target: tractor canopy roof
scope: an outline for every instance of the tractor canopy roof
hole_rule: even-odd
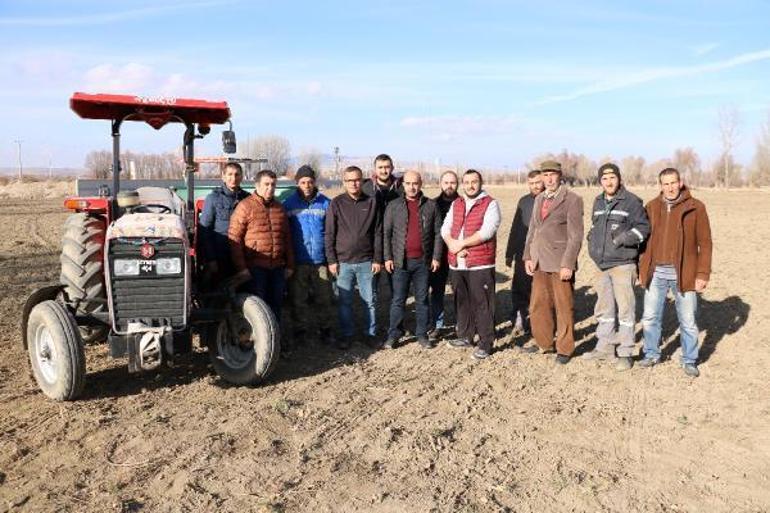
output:
[[[157,96],[142,96],[107,94],[91,94],[75,92],[70,100],[70,108],[82,118],[93,119],[144,121],[154,128],[159,129],[169,122],[196,123],[201,125],[222,124],[230,120],[230,110],[227,102],[214,102],[202,100]]]

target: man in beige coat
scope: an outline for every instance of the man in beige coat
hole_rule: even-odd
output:
[[[530,317],[532,333],[542,352],[549,353],[554,351],[554,309],[556,320],[555,341],[556,363],[568,364],[574,350],[574,318],[573,305],[574,277],[583,237],[583,202],[581,197],[571,191],[562,182],[561,164],[554,161],[545,161],[541,167],[545,191],[537,196],[534,204],[523,256],[527,273],[533,276],[532,293],[530,303]]]

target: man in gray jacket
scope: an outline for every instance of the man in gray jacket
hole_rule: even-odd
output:
[[[577,269],[577,260],[583,237],[583,199],[570,190],[562,181],[561,163],[546,160],[541,167],[541,175],[546,189],[535,200],[524,252],[525,269],[533,278],[530,314],[533,337],[543,353],[557,352],[556,362],[563,365],[568,363],[574,350],[574,274]],[[556,329],[554,333],[554,309],[556,320]]]
[[[632,353],[634,346],[635,307],[634,284],[637,277],[637,269],[640,246],[649,235],[650,225],[641,199],[623,188],[619,167],[612,163],[606,163],[599,168],[598,175],[603,192],[595,198],[592,213],[592,226],[588,235],[589,254],[599,269],[595,284],[597,299],[595,307],[597,344],[594,350],[582,356],[585,360],[615,360],[615,347],[617,344],[617,358],[616,369],[620,371],[632,368]],[[616,317],[619,328],[615,332]]]
[[[388,273],[392,274],[393,292],[390,309],[389,331],[383,348],[392,349],[403,334],[403,321],[406,301],[410,286],[414,285],[416,328],[417,340],[421,347],[428,349],[431,345],[427,334],[429,327],[428,287],[430,274],[436,272],[440,266],[439,258],[442,252],[441,219],[434,200],[425,197],[421,191],[422,181],[420,174],[410,170],[403,177],[404,196],[395,199],[388,204],[385,213],[383,240],[385,268]]]

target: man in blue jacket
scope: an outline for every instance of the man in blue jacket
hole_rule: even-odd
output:
[[[583,355],[583,359],[616,361],[616,369],[620,371],[632,368],[632,352],[634,348],[635,308],[634,285],[636,281],[640,246],[650,233],[650,225],[641,199],[624,188],[618,166],[607,162],[598,169],[598,176],[603,192],[596,197],[592,211],[592,226],[588,235],[588,246],[590,256],[600,270],[595,283],[597,298],[595,313],[598,322],[596,331],[597,343],[595,350]],[[616,317],[618,328],[615,332]],[[617,361],[615,353],[617,345]]]
[[[294,175],[298,190],[286,199],[283,204],[288,216],[295,258],[295,271],[289,283],[289,292],[294,343],[300,344],[317,329],[322,343],[334,344],[332,325],[334,314],[333,301],[332,277],[326,265],[325,248],[325,221],[330,199],[317,190],[315,171],[308,165],[302,165]]]
[[[243,173],[241,165],[237,163],[228,163],[222,171],[222,177],[223,185],[216,188],[206,197],[199,222],[201,260],[204,264],[204,272],[210,282],[228,278],[234,274],[235,270],[231,258],[231,252],[228,237],[228,231],[231,215],[240,201],[248,197],[249,193],[240,188],[243,178]]]

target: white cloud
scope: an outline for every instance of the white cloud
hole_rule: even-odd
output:
[[[513,129],[520,125],[520,119],[514,116],[430,116],[422,117],[410,116],[402,119],[399,123],[401,127],[421,130],[438,142],[451,142],[463,137],[480,136],[485,136],[508,133]]]
[[[586,87],[580,88],[569,93],[547,97],[539,101],[536,105],[542,105],[574,100],[584,97],[623,89],[663,79],[677,78],[718,72],[728,69],[761,61],[770,60],[770,48],[759,51],[741,54],[726,60],[695,66],[691,66],[656,68],[629,73],[613,78],[596,82]]]
[[[703,56],[710,53],[714,50],[720,46],[719,43],[712,42],[693,46],[690,48],[693,54],[698,57]]]

